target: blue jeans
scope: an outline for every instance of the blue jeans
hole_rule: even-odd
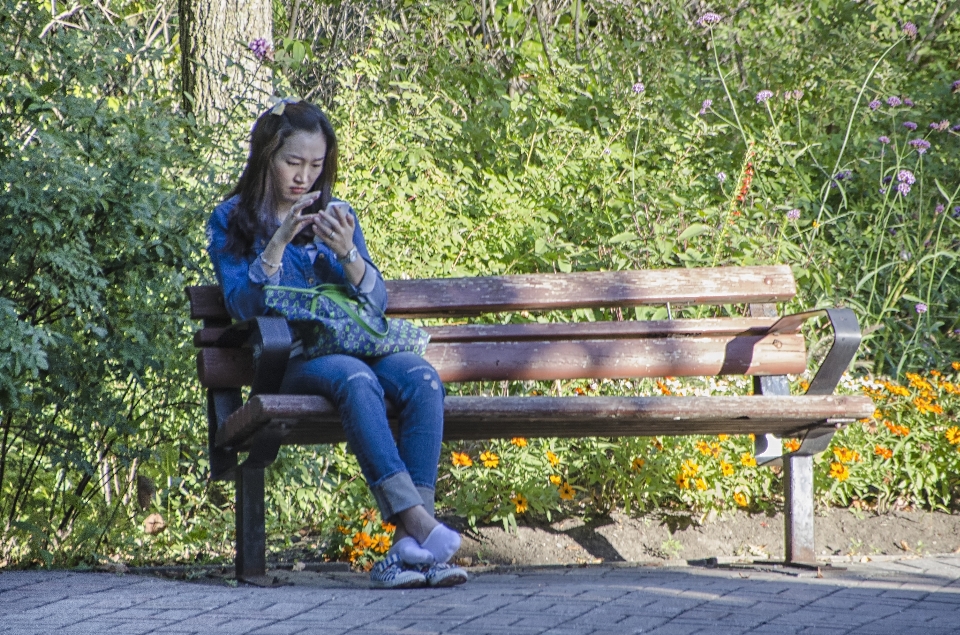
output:
[[[283,393],[320,395],[330,400],[338,408],[350,449],[357,457],[364,476],[376,500],[384,520],[394,519],[397,513],[421,504],[433,515],[434,495],[442,439],[444,390],[436,371],[429,363],[415,353],[398,353],[364,360],[344,355],[330,355],[309,359],[298,356],[290,359],[281,389]],[[399,423],[399,433],[395,441],[386,417],[385,398],[394,406]]]

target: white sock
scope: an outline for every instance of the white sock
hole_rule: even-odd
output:
[[[393,544],[387,555],[397,554],[404,563],[412,565],[429,565],[435,563],[435,557],[431,552],[425,549],[411,536],[406,536]]]
[[[435,558],[437,563],[445,563],[450,560],[460,547],[461,541],[460,535],[455,531],[442,524],[438,524],[420,545],[423,549],[430,552]]]

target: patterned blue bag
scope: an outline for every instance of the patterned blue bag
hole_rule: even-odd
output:
[[[387,318],[379,308],[358,298],[350,297],[341,285],[325,284],[312,288],[302,288],[268,285],[264,287],[266,305],[275,312],[286,317],[296,336],[302,340],[304,357],[309,358],[332,354],[345,354],[360,358],[374,357],[401,352],[413,352],[423,356],[429,339],[428,333],[405,320]]]

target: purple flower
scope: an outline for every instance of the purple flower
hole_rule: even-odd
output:
[[[703,15],[697,20],[697,25],[703,27],[712,25],[717,23],[721,20],[721,16],[712,12],[708,12]]]
[[[924,139],[914,139],[909,141],[909,145],[913,146],[917,150],[918,154],[924,154],[930,148],[931,144]]]
[[[903,100],[903,104],[907,107],[912,107],[914,106],[914,102],[910,99],[908,98],[904,98]]]
[[[897,181],[901,183],[905,183],[909,185],[914,184],[916,180],[914,174],[909,170],[903,169],[898,172],[897,177]]]
[[[916,37],[918,32],[915,24],[911,22],[908,22],[903,25],[902,29],[905,34],[911,39]]]
[[[952,126],[951,130],[955,132],[960,132],[960,124],[959,124]]]
[[[960,218],[960,206],[956,206],[953,210],[952,217],[956,218]]]
[[[876,99],[875,99],[869,103],[869,108],[874,111],[878,109],[881,105],[881,104],[880,100]]]
[[[756,103],[764,103],[774,95],[770,90],[762,90],[757,93],[756,98]]]
[[[945,209],[945,206],[941,203],[935,207],[935,214],[938,215],[943,213]]]
[[[712,106],[712,99],[705,99],[702,103],[701,110],[700,108],[699,114],[702,115],[706,114],[710,110]]]
[[[887,98],[886,103],[891,107],[897,107],[903,104],[900,98],[896,96],[892,96]]]
[[[257,38],[250,42],[248,46],[249,49],[258,60],[262,60],[272,52],[273,48],[269,41],[264,38]]]
[[[884,177],[883,176],[882,183],[887,184],[891,182],[892,180],[892,176],[888,175]]]
[[[897,191],[902,195],[906,195],[911,191],[911,187],[909,183],[902,182],[897,185]]]
[[[905,121],[902,125],[909,130],[913,131],[917,129],[917,127],[918,127],[916,123],[911,121]]]
[[[884,135],[883,135],[878,138],[879,142],[883,144],[889,144],[890,142],[890,138]]]
[[[929,124],[929,128],[932,129],[937,129],[939,125],[940,124],[936,122],[932,122]]]
[[[879,194],[884,195],[886,194],[886,188],[879,188]]]
[[[834,177],[835,181],[840,181],[848,179],[852,176],[852,170],[844,170],[837,173]]]
[[[727,178],[727,176],[724,171],[723,173],[722,171],[718,173],[716,177],[721,185],[722,184],[723,184]]]
[[[957,80],[951,84],[951,92],[955,93],[960,92],[960,80]]]
[[[789,210],[786,214],[787,220],[795,221],[799,219],[801,215],[801,210],[796,208]]]
[[[927,312],[928,308],[926,304],[924,303],[918,303],[915,305],[915,309],[918,314],[922,314]]]
[[[611,150],[608,146],[608,148],[605,148],[602,152],[603,155],[607,155],[611,154]]]
[[[638,82],[633,85],[632,89],[635,94],[640,94],[644,92],[645,90],[645,86],[642,82]]]

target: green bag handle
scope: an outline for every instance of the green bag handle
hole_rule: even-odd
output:
[[[313,288],[304,288],[269,285],[263,288],[281,291],[288,291],[312,294],[314,298],[311,304],[311,312],[316,313],[318,299],[322,296],[332,301],[346,313],[353,320],[373,336],[383,338],[389,333],[389,322],[384,332],[379,332],[368,324],[359,314],[351,304],[357,302],[344,293],[342,286],[333,284],[323,284]],[[383,311],[375,307],[381,316],[385,318]]]

